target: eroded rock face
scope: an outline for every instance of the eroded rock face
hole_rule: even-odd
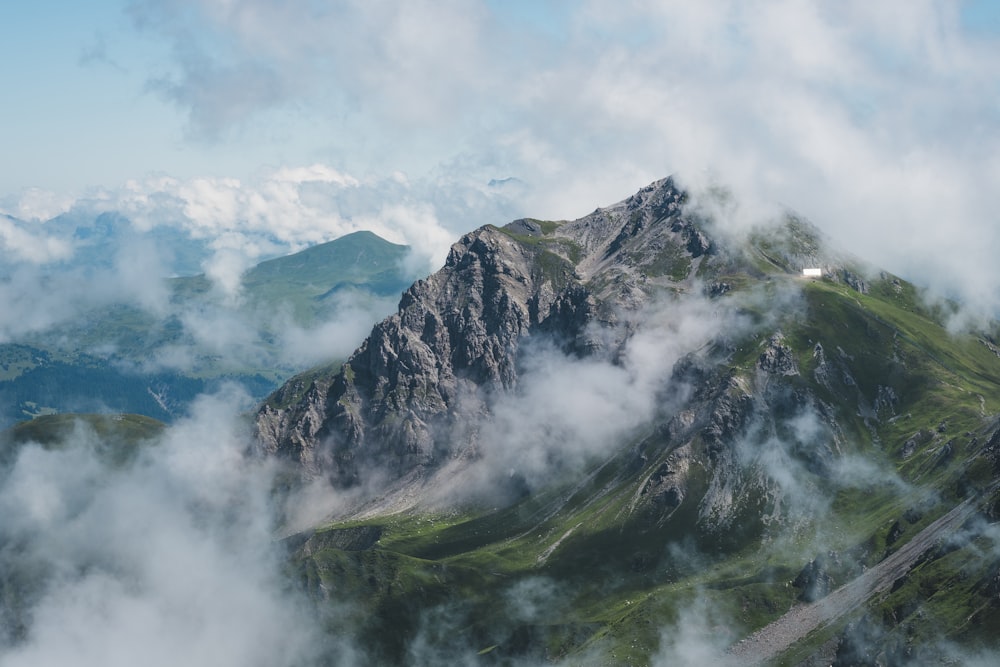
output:
[[[469,234],[453,246],[442,270],[413,284],[403,295],[397,313],[375,326],[370,336],[328,384],[307,390],[299,402],[279,409],[272,400],[258,412],[256,430],[262,452],[296,462],[306,476],[328,475],[336,485],[347,486],[358,481],[361,470],[374,466],[391,476],[432,469],[474,447],[474,438],[454,436],[470,420],[487,412],[489,395],[512,390],[518,381],[517,356],[522,339],[533,333],[550,337],[571,354],[593,354],[622,343],[627,333],[615,337],[595,334],[595,329],[616,327],[619,313],[645,304],[651,289],[685,281],[713,246],[704,231],[681,215],[682,193],[667,179],[654,183],[623,202],[563,225],[521,219],[500,230],[489,225]]]
[[[295,390],[287,384],[276,392],[275,400],[264,404],[258,411],[256,421],[256,440],[264,455],[278,456],[295,461],[306,476],[319,475],[324,466],[324,461],[318,459],[315,444],[326,419],[325,408],[329,384],[312,382],[299,400],[293,402],[284,408],[273,406],[284,404],[284,394]]]
[[[791,348],[784,344],[783,337],[779,332],[770,338],[765,349],[758,358],[757,367],[767,373],[789,376],[798,375],[799,371]]]
[[[482,395],[512,388],[517,382],[516,351],[520,338],[549,318],[587,321],[588,293],[569,295],[557,291],[535,272],[531,250],[498,230],[487,228],[465,238],[453,247],[443,270],[425,280],[418,281],[403,295],[398,313],[379,324],[336,379],[325,406],[325,428],[316,434],[329,440],[335,480],[348,483],[368,449],[381,463],[399,471],[433,464],[450,453],[447,438],[455,421],[484,409]],[[585,314],[574,318],[575,310]]]

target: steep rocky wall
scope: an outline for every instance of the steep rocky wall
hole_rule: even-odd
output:
[[[683,194],[669,178],[652,184],[623,202],[568,223],[543,223],[521,219],[501,229],[487,225],[467,235],[453,246],[442,270],[414,284],[403,294],[397,313],[376,325],[367,339],[329,383],[329,390],[318,387],[306,393],[300,403],[282,408],[266,405],[258,412],[256,430],[262,452],[297,462],[306,476],[327,475],[337,486],[356,483],[361,470],[374,465],[394,477],[418,469],[432,469],[453,456],[475,449],[466,425],[487,410],[489,395],[516,388],[518,351],[523,337],[533,334],[550,336],[567,350],[582,355],[596,353],[609,342],[593,333],[592,326],[614,326],[618,311],[640,307],[658,285],[688,282],[696,261],[707,253],[712,245],[703,232],[681,217]],[[671,266],[662,267],[664,255],[672,259]]]

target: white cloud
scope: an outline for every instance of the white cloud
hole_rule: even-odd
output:
[[[64,447],[46,450],[36,445],[25,445],[10,468],[0,471],[0,506],[11,519],[0,530],[5,544],[17,543],[20,548],[3,550],[4,576],[24,593],[22,612],[31,614],[24,640],[0,646],[0,663],[8,667],[48,664],[104,665],[283,665],[302,664],[316,658],[318,629],[305,603],[281,583],[280,556],[272,539],[268,470],[243,458],[245,447],[236,414],[246,399],[230,393],[205,397],[155,445],[147,444],[129,465],[112,465],[98,454],[105,446],[90,429],[79,428]]]
[[[232,289],[235,271],[234,254],[240,254],[244,268],[264,257],[295,251],[360,230],[370,230],[388,240],[414,247],[414,267],[425,273],[442,265],[448,249],[461,233],[477,223],[504,223],[508,220],[496,211],[510,207],[504,193],[488,191],[484,185],[452,180],[441,182],[423,179],[412,182],[397,172],[386,177],[364,180],[319,163],[301,167],[284,166],[247,181],[228,178],[198,178],[186,180],[160,177],[129,181],[123,188],[106,190],[76,205],[123,211],[139,230],[147,231],[157,226],[176,226],[216,250],[216,256],[204,267],[222,280],[221,266],[233,269],[225,272],[227,289]]]
[[[719,609],[703,592],[686,605],[678,604],[678,617],[674,623],[662,629],[659,649],[651,658],[650,663],[656,667],[668,667],[672,665],[732,665],[736,662],[726,655],[726,649],[734,640],[734,623],[727,613]]]
[[[274,175],[274,179],[279,182],[286,181],[294,183],[316,182],[331,183],[343,186],[356,187],[360,185],[359,181],[350,175],[342,173],[326,165],[316,163],[305,167],[284,167],[277,170]]]
[[[242,285],[242,276],[250,266],[250,259],[246,253],[234,248],[223,247],[217,250],[213,256],[202,265],[206,275],[228,300],[236,304]]]
[[[271,314],[280,338],[281,361],[294,367],[305,368],[338,359],[346,360],[370,332],[374,323],[394,312],[399,300],[397,296],[382,298],[355,295],[347,292],[334,296],[331,303],[335,314],[332,318],[304,328],[283,314]]]
[[[16,195],[9,195],[0,199],[0,212],[26,221],[45,221],[69,210],[73,202],[73,198],[67,195],[53,192],[36,187],[25,189]]]
[[[457,496],[502,493],[509,478],[515,476],[533,489],[576,473],[620,448],[623,443],[649,430],[655,421],[671,411],[677,397],[685,395],[686,387],[671,380],[672,369],[683,356],[700,351],[710,340],[748,330],[749,322],[736,310],[735,301],[713,302],[695,294],[653,303],[638,312],[620,312],[620,329],[612,330],[596,328],[591,333],[607,344],[603,354],[582,359],[557,348],[547,339],[528,339],[523,345],[517,390],[488,397],[489,417],[473,412],[478,421],[468,430],[476,432],[476,462],[464,466],[457,479],[450,479],[443,493],[452,500]],[[446,469],[445,476],[455,471]]]
[[[44,264],[64,259],[72,255],[72,245],[65,240],[47,235],[43,229],[27,229],[16,222],[0,216],[0,248],[4,251],[6,263],[11,261],[18,262],[27,262],[33,264]]]
[[[462,119],[462,100],[484,86],[481,70],[489,63],[489,12],[481,4],[458,2],[369,3],[352,0],[334,6],[310,5],[289,12],[286,4],[265,0],[177,3],[148,0],[132,2],[130,12],[140,28],[165,36],[177,58],[174,76],[156,77],[152,88],[187,110],[191,135],[213,139],[228,132],[234,124],[243,124],[264,110],[280,109],[301,100],[325,107],[328,114],[364,115],[373,110],[396,123],[431,125],[443,118]]]

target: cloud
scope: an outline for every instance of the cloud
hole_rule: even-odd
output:
[[[69,210],[75,198],[35,187],[23,189],[19,194],[6,196],[0,199],[0,212],[26,221],[45,221]]]
[[[733,0],[711,3],[591,0],[553,13],[554,30],[540,30],[537,21],[488,3],[343,3],[293,12],[273,0],[177,3],[150,0],[133,3],[132,15],[143,29],[175,46],[170,95],[199,133],[221,135],[256,118],[292,108],[355,140],[334,139],[338,159],[386,173],[403,167],[414,173],[516,176],[529,186],[520,201],[525,214],[548,218],[572,218],[619,199],[658,177],[677,172],[696,191],[707,181],[727,183],[750,210],[779,202],[814,220],[842,245],[877,264],[994,313],[1000,306],[1000,276],[992,261],[1000,247],[990,194],[1000,172],[997,89],[1000,78],[1000,40],[964,27],[961,4],[943,0],[839,3],[834,7],[792,0],[775,0],[750,6]],[[462,232],[479,223],[471,216]]]
[[[214,285],[230,302],[235,303],[241,289],[243,274],[251,267],[250,258],[240,249],[223,247],[216,250],[215,254],[208,260],[202,264],[205,275]]]
[[[320,164],[304,167],[284,167],[263,172],[260,176],[249,181],[232,178],[197,177],[189,179],[155,176],[128,181],[123,187],[102,190],[80,205],[100,203],[101,209],[122,211],[142,231],[162,225],[180,227],[196,238],[215,240],[226,234],[241,234],[248,240],[272,244],[259,249],[271,253],[279,243],[298,251],[306,245],[330,240],[355,229],[333,209],[326,209],[314,199],[307,201],[301,196],[311,185],[323,188],[331,201],[345,189],[358,187],[357,179]]]
[[[168,289],[162,277],[169,274],[163,254],[170,250],[157,248],[153,240],[141,237],[134,237],[124,241],[117,251],[111,279],[123,286],[122,295],[114,298],[123,301],[136,304],[145,311],[161,315],[166,313],[169,296]]]
[[[269,507],[270,471],[259,463],[244,459],[245,439],[236,414],[247,406],[246,397],[232,391],[199,399],[188,416],[169,429],[157,443],[145,443],[129,464],[113,464],[99,454],[104,445],[90,428],[80,425],[62,448],[24,445],[11,465],[0,473],[0,505],[11,519],[2,528],[4,579],[26,593],[20,604],[27,631],[14,642],[0,645],[0,663],[8,667],[43,664],[114,665],[144,664],[155,665],[309,665],[320,649],[319,629],[306,603],[282,581],[280,548],[272,540],[272,514]]]
[[[736,662],[726,654],[726,650],[735,640],[733,620],[713,605],[703,592],[694,598],[689,605],[678,605],[679,611],[678,618],[670,625],[663,628],[661,632],[659,650],[650,658],[650,664],[656,667],[668,667],[672,665],[693,665],[700,664],[731,665]]]
[[[176,370],[187,372],[197,370],[206,355],[223,368],[261,369],[288,373],[347,358],[362,342],[374,323],[395,311],[398,297],[376,297],[363,292],[342,292],[329,301],[327,315],[309,323],[298,322],[288,309],[261,308],[247,303],[237,292],[217,295],[207,301],[175,308],[166,314],[177,318],[186,337],[178,342],[157,347],[139,366],[145,372]]]
[[[418,276],[440,267],[451,244],[465,231],[482,223],[506,224],[518,211],[505,193],[468,179],[434,178],[409,179],[401,173],[363,179],[320,163],[303,166],[288,166],[267,170],[248,180],[203,177],[184,180],[160,176],[130,181],[120,188],[103,190],[75,203],[80,210],[118,211],[128,217],[139,231],[149,231],[158,227],[177,228],[212,248],[217,256],[208,263],[232,265],[234,251],[240,254],[245,262],[300,250],[360,230],[371,231],[392,242],[413,247],[412,269]],[[234,270],[218,275],[232,288]]]
[[[276,328],[280,342],[279,347],[282,351],[282,362],[296,367],[305,368],[328,362],[334,359],[346,360],[370,332],[374,323],[394,312],[399,301],[397,297],[376,298],[344,292],[335,297],[331,305],[334,317],[310,326],[302,326],[289,317],[279,316]]]
[[[68,263],[67,254],[72,251],[73,245],[62,235],[48,238],[57,248],[70,250],[58,255],[59,262],[49,257],[47,262],[32,262],[33,253],[49,246],[41,243],[38,249],[21,252],[20,263],[11,263],[0,283],[0,342],[29,339],[37,340],[36,336],[64,323],[72,322],[94,310],[117,304],[127,304],[158,316],[166,315],[169,293],[163,277],[167,274],[165,255],[170,249],[158,247],[152,239],[126,235],[119,239],[117,245],[107,248],[106,264],[101,266],[78,266]]]
[[[333,114],[362,115],[373,113],[411,127],[437,125],[442,120],[464,120],[462,100],[484,86],[481,66],[489,64],[488,50],[482,47],[492,38],[486,21],[490,14],[483,5],[456,2],[368,3],[350,0],[333,6],[311,5],[289,12],[285,5],[267,0],[244,0],[224,4],[209,2],[176,3],[147,0],[132,2],[129,12],[139,29],[162,36],[171,46],[175,58],[173,74],[153,79],[151,87],[187,111],[191,134],[211,140],[260,114],[305,100],[308,104],[323,105]]]
[[[15,221],[8,218],[0,217],[0,247],[4,251],[4,255],[15,262],[25,262],[33,264],[45,264],[64,259],[72,255],[72,246],[65,240],[46,235],[43,230],[29,230],[20,225]]]
[[[507,494],[512,479],[533,490],[580,473],[587,466],[620,450],[624,443],[648,433],[657,419],[669,413],[686,388],[671,379],[675,364],[686,355],[698,353],[713,340],[737,335],[736,331],[750,331],[751,324],[739,312],[735,299],[717,302],[692,294],[653,302],[637,312],[618,312],[619,326],[611,330],[596,326],[590,334],[604,346],[599,353],[583,358],[564,351],[547,338],[528,339],[521,344],[518,384],[514,391],[480,398],[488,410],[488,417],[475,410],[467,433],[474,433],[475,461],[460,463],[457,479],[450,479],[456,470],[447,467],[443,474],[450,477],[445,492],[450,500],[468,495],[485,496]]]

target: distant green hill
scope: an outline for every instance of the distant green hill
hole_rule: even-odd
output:
[[[332,288],[348,285],[362,286],[377,293],[388,293],[397,291],[408,285],[401,272],[401,264],[409,250],[408,246],[393,244],[368,231],[359,231],[330,242],[318,245],[288,256],[263,262],[248,271],[243,280],[245,288],[254,294],[263,289],[266,294],[273,290],[304,290],[312,296],[325,294]]]
[[[57,444],[71,435],[78,424],[82,423],[93,429],[96,434],[103,438],[113,438],[132,444],[158,436],[166,428],[164,423],[145,416],[133,414],[92,414],[66,413],[55,415],[47,415],[19,423],[0,433],[0,440],[17,444],[35,442],[45,445]]]
[[[299,324],[309,324],[330,311],[330,298],[336,294],[354,289],[364,293],[386,296],[402,292],[413,280],[403,271],[403,263],[410,247],[391,243],[368,231],[359,231],[288,256],[265,261],[248,270],[241,280],[248,307],[271,308],[290,306]],[[171,279],[170,283],[175,301],[183,302],[187,300],[208,298],[211,292],[211,281],[204,275]]]

